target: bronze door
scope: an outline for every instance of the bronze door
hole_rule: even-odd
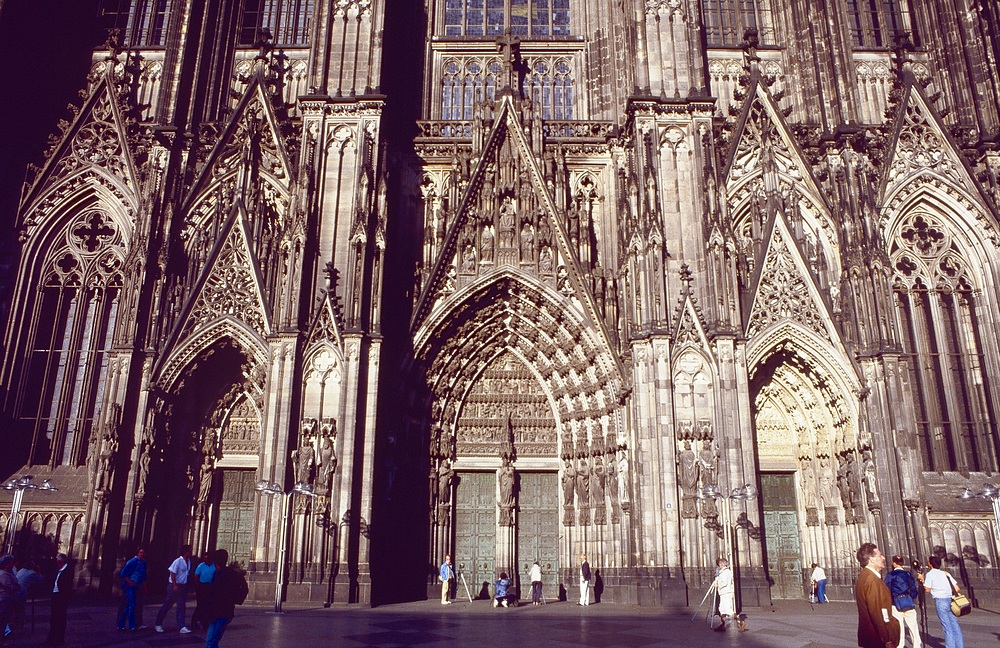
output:
[[[228,550],[231,561],[239,561],[246,569],[249,565],[251,555],[252,533],[254,524],[253,513],[254,498],[256,494],[254,489],[256,470],[222,470],[223,491],[219,503],[216,547]]]
[[[498,577],[495,573],[497,530],[495,472],[463,472],[458,474],[456,493],[455,554],[452,561],[458,576],[463,575],[473,597],[478,598],[483,591],[484,582],[487,586],[485,597],[489,597],[489,585]],[[460,598],[466,596],[465,587],[460,578],[455,595]]]
[[[529,570],[536,559],[542,568],[543,580],[543,593],[547,600],[553,601],[558,599],[558,576],[559,492],[558,475],[554,473],[519,473],[519,483],[517,525],[517,547],[516,562],[519,572],[515,580],[519,585],[519,592],[522,599],[530,599],[530,585]]]
[[[762,474],[761,478],[765,541],[769,574],[773,582],[771,589],[771,597],[777,599],[795,599],[804,597],[802,561],[797,515],[794,476],[791,472],[778,474]]]

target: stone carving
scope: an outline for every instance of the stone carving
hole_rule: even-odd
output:
[[[819,520],[817,502],[818,487],[814,465],[812,459],[805,459],[800,464],[802,487],[805,500],[806,512],[806,524],[809,526],[815,526],[819,524]]]
[[[630,509],[630,503],[629,486],[630,482],[629,471],[629,465],[625,450],[623,449],[620,454],[618,462],[618,477],[619,499],[621,510],[627,513]]]
[[[851,524],[852,518],[852,509],[851,480],[850,475],[853,462],[853,453],[849,452],[841,456],[839,462],[839,467],[837,473],[837,483],[841,498],[841,502],[846,514],[847,522]]]
[[[678,478],[682,491],[682,504],[681,517],[689,519],[697,518],[696,494],[698,479],[698,459],[691,447],[691,441],[685,439],[683,449],[678,456]]]
[[[113,404],[110,409],[108,421],[103,435],[99,457],[99,470],[97,481],[96,491],[100,492],[111,488],[115,462],[119,448],[119,433],[120,421],[122,413],[121,406],[117,404]]]
[[[211,456],[205,454],[200,468],[199,481],[199,489],[197,497],[197,501],[199,505],[199,514],[203,514],[211,492],[214,470],[213,460]]]
[[[512,526],[514,521],[512,515],[515,504],[515,471],[510,461],[506,461],[497,472],[498,477],[500,498],[499,497],[500,517],[499,522],[500,526]]]
[[[771,325],[784,319],[790,319],[799,323],[815,333],[823,340],[829,340],[823,317],[818,307],[811,297],[807,283],[798,270],[782,235],[775,234],[763,263],[762,277],[748,327],[748,336],[753,337]]]
[[[864,475],[864,485],[869,509],[876,509],[881,507],[877,482],[876,469],[871,450],[865,450],[862,454],[862,471]],[[860,510],[860,498],[858,502]],[[863,518],[863,513],[859,513]]]
[[[602,525],[606,523],[605,479],[606,468],[604,462],[601,457],[595,457],[590,481],[590,491],[591,499],[594,509],[593,523],[596,525]]]
[[[320,438],[319,447],[319,452],[317,462],[320,489],[325,490],[329,488],[331,477],[334,473],[338,464],[338,460],[335,453],[333,441],[330,436],[324,435]]]
[[[446,460],[441,462],[437,474],[437,490],[438,504],[442,506],[447,506],[451,501],[451,495],[455,474],[450,461]]]
[[[310,484],[312,477],[312,469],[314,464],[315,452],[310,439],[302,438],[299,448],[292,453],[292,459],[294,464],[295,482],[302,484]]]
[[[563,473],[561,479],[563,498],[564,515],[563,520],[564,526],[575,526],[574,503],[574,495],[576,480],[576,471],[571,461],[567,459],[564,463]]]
[[[492,226],[485,226],[482,231],[481,238],[481,262],[484,264],[493,263],[495,251],[495,241],[494,230]]]
[[[589,461],[585,458],[581,458],[579,461],[576,474],[576,492],[579,505],[578,511],[579,523],[581,526],[590,524],[590,486],[591,478]]]
[[[498,225],[499,223],[499,246],[509,248],[514,246],[515,211],[511,196],[505,196],[500,209]]]

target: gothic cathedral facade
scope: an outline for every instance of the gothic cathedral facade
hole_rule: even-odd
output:
[[[104,0],[88,77],[78,79],[82,97],[25,185],[15,225],[20,243],[0,368],[3,420],[21,466],[7,478],[51,479],[58,492],[31,492],[0,517],[15,552],[63,550],[76,556],[83,585],[110,592],[116,569],[138,544],[165,566],[181,543],[224,548],[249,571],[253,598],[340,603],[422,598],[436,587],[436,566],[448,552],[473,595],[503,570],[523,581],[533,560],[541,562],[548,598],[573,590],[581,554],[589,557],[603,600],[654,605],[698,600],[720,555],[733,559],[744,606],[804,596],[811,562],[827,568],[832,598],[849,599],[860,542],[920,560],[936,552],[981,600],[1000,598],[1000,537],[988,498],[960,499],[962,489],[998,481],[1000,400],[1000,10],[991,2],[704,0],[174,0]]]

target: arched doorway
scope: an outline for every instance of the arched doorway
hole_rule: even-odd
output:
[[[772,599],[792,599],[806,597],[812,562],[819,563],[829,572],[848,574],[853,570],[853,550],[860,544],[860,527],[866,527],[868,520],[862,490],[862,464],[871,452],[858,440],[856,412],[837,379],[819,362],[810,358],[803,347],[786,340],[755,365],[751,374],[751,391],[760,477],[765,551]],[[831,587],[829,593],[835,598],[850,595]]]

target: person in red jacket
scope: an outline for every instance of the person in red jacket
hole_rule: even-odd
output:
[[[888,588],[882,580],[881,572],[885,567],[885,558],[874,543],[863,543],[857,552],[857,558],[862,568],[854,586],[859,618],[858,625],[858,646],[865,648],[896,648],[900,635],[900,627],[898,622],[892,615],[892,597]]]

